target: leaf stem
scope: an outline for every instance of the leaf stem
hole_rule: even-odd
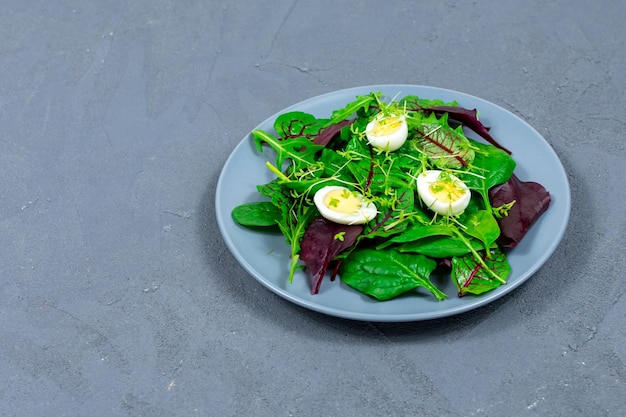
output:
[[[284,175],[281,171],[268,161],[267,160],[266,165],[267,167],[282,180],[285,181],[291,181],[288,177]]]
[[[292,247],[292,252],[290,265],[289,274],[289,281],[290,285],[293,281],[293,278],[296,270],[298,266],[299,257],[300,257],[298,253],[293,253],[294,247],[293,249],[293,244]]]
[[[478,263],[485,269],[488,274],[501,283],[506,285],[506,280],[503,279],[489,268],[483,259],[477,251],[473,247],[469,241],[465,237],[462,233],[455,228],[451,228],[454,232],[468,248],[471,252]]]

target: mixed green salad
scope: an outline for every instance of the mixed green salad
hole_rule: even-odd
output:
[[[273,131],[255,130],[250,134],[259,152],[270,146],[277,156],[265,164],[276,176],[271,182],[258,185],[259,201],[240,205],[232,211],[233,220],[253,230],[273,228],[283,234],[290,249],[289,283],[298,268],[305,268],[310,274],[311,294],[317,294],[325,278],[333,280],[338,276],[347,285],[379,300],[388,300],[414,290],[425,289],[439,301],[448,296],[430,280],[435,271],[448,270],[460,296],[484,293],[505,284],[510,271],[507,255],[550,204],[550,195],[539,183],[522,181],[513,174],[516,164],[510,152],[499,144],[479,120],[477,110],[460,107],[458,103],[420,98],[412,95],[391,99],[379,92],[358,96],[344,107],[333,111],[328,119],[298,111],[285,112],[276,118]],[[482,140],[473,140],[465,134],[473,130]]]

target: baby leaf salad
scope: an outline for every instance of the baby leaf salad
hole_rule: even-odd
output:
[[[487,292],[505,284],[510,271],[507,255],[550,204],[550,195],[540,184],[522,181],[513,174],[516,164],[510,152],[499,144],[478,119],[476,110],[464,109],[455,102],[448,103],[411,96],[388,100],[382,93],[373,92],[368,95],[358,96],[343,108],[333,111],[328,119],[297,111],[281,114],[274,122],[274,132],[255,130],[251,135],[259,152],[270,146],[276,153],[266,164],[276,178],[257,187],[262,200],[237,206],[232,213],[233,219],[241,225],[255,229],[275,228],[283,234],[290,249],[289,283],[298,268],[305,268],[310,272],[312,294],[317,294],[325,277],[334,280],[337,276],[349,286],[379,300],[388,300],[418,288],[428,291],[439,301],[447,297],[430,279],[435,270],[448,269],[460,296]],[[484,140],[474,140],[465,135],[469,129]]]

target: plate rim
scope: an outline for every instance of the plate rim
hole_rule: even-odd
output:
[[[236,261],[260,284],[275,294],[301,307],[324,314],[340,318],[362,321],[383,322],[402,322],[432,320],[456,315],[482,307],[510,293],[523,284],[531,277],[547,262],[561,242],[568,226],[571,212],[571,191],[566,171],[559,157],[549,142],[532,126],[518,115],[497,104],[470,94],[451,89],[426,85],[408,84],[375,84],[358,86],[335,90],[310,97],[281,109],[258,124],[254,129],[270,124],[281,114],[315,102],[319,102],[334,96],[353,93],[354,96],[368,94],[362,91],[369,90],[369,92],[393,89],[412,89],[443,93],[456,97],[485,103],[514,118],[526,128],[534,132],[546,145],[556,163],[557,171],[563,176],[562,191],[565,197],[561,223],[549,246],[531,267],[523,272],[518,279],[501,287],[500,291],[494,290],[476,297],[474,302],[447,309],[426,312],[404,313],[388,313],[382,314],[350,311],[318,304],[310,300],[304,299],[295,294],[277,286],[268,280],[263,278],[247,260],[241,256],[239,249],[226,230],[224,221],[232,220],[229,213],[222,213],[219,209],[222,205],[222,191],[226,170],[243,146],[249,145],[251,130],[238,142],[224,162],[216,185],[215,198],[216,219],[222,238]]]

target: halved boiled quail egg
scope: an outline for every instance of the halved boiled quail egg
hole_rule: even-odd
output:
[[[384,115],[380,112],[374,119],[367,124],[365,132],[370,145],[383,150],[392,152],[400,148],[406,141],[408,134],[408,127],[404,116],[398,116],[393,114],[389,115]]]
[[[465,183],[451,173],[438,170],[427,170],[420,174],[417,179],[417,191],[421,199],[428,208],[438,214],[455,216],[461,214],[467,207],[471,198],[471,192]]]
[[[360,194],[345,187],[339,186],[325,186],[316,192],[314,196],[314,202],[321,215],[327,219],[334,222],[347,225],[360,224],[366,223],[376,217],[377,211],[375,204],[367,200]]]

